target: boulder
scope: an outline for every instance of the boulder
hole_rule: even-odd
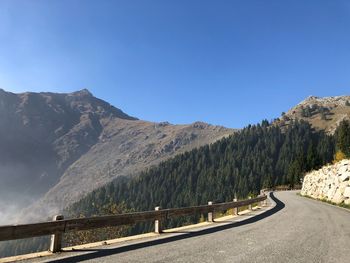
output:
[[[344,194],[345,188],[346,188],[350,185],[348,183],[350,182],[346,181],[341,183],[340,183],[338,191],[339,191]]]
[[[341,161],[337,164],[341,166],[344,165],[350,165],[350,160],[349,159],[345,159]]]
[[[349,180],[350,176],[350,171],[347,171],[345,172],[339,176],[339,178],[342,182],[347,181]]]
[[[338,170],[338,175],[341,175],[348,171],[348,166],[347,165],[345,166],[340,166]]]
[[[343,194],[344,197],[350,198],[350,187],[346,187]]]
[[[343,202],[344,200],[344,196],[339,192],[341,191],[336,191],[332,199],[330,200],[333,202],[337,204],[339,204]]]

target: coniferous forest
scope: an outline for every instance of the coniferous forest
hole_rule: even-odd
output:
[[[80,201],[69,208],[66,212],[70,217],[101,215],[113,206],[124,207],[124,211],[138,211],[153,210],[156,205],[165,208],[181,207],[204,204],[210,200],[216,202],[232,201],[235,194],[240,198],[245,198],[249,195],[257,195],[262,188],[271,187],[278,185],[295,185],[300,184],[304,173],[310,170],[318,168],[333,160],[335,149],[334,137],[327,135],[322,131],[314,131],[309,123],[296,121],[282,129],[278,126],[271,124],[267,121],[263,121],[260,125],[251,125],[236,133],[215,143],[184,153],[173,158],[132,177],[120,177],[103,187],[94,191]],[[192,223],[198,221],[199,217],[174,219],[167,221],[167,227],[172,227],[186,223]],[[128,235],[152,230],[152,224],[140,224],[129,228]]]
[[[335,150],[333,137],[327,135],[322,131],[314,131],[307,122],[295,122],[283,130],[279,126],[270,125],[266,120],[260,124],[249,126],[238,132],[211,145],[205,146],[177,156],[145,171],[134,177],[120,177],[103,187],[96,190],[68,209],[76,214],[83,214],[87,216],[99,214],[102,207],[109,203],[114,204],[125,204],[130,209],[139,211],[144,210],[152,210],[155,206],[168,207],[177,207],[204,204],[209,200],[220,202],[231,200],[236,192],[238,198],[244,198],[251,194],[258,194],[260,189],[280,185],[292,185],[300,184],[300,180],[305,172],[319,167],[333,160]]]
[[[94,191],[67,209],[64,213],[66,218],[77,217],[85,217],[138,211],[153,210],[155,206],[170,208],[205,204],[209,201],[219,202],[232,201],[235,195],[240,199],[259,194],[260,189],[282,185],[299,185],[305,172],[315,169],[333,161],[334,157],[349,158],[350,141],[349,122],[344,120],[337,129],[334,135],[328,135],[321,131],[314,130],[309,123],[301,121],[294,121],[287,126],[281,127],[264,120],[261,124],[251,125],[228,137],[222,139],[213,144],[186,152],[138,174],[127,177],[120,177],[105,186]],[[71,245],[151,231],[153,227],[153,222],[134,225],[86,231],[65,235],[65,245]],[[37,250],[38,246],[43,246],[42,242],[12,241],[17,242],[15,246],[2,246],[0,253],[10,255],[14,247],[23,247],[17,253]],[[190,217],[170,219],[166,223],[165,227],[170,227],[197,222],[204,219],[200,215]]]

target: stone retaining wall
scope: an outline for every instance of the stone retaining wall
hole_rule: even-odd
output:
[[[350,160],[343,160],[333,165],[325,166],[318,170],[309,173],[305,175],[301,192],[301,195],[306,195],[312,197],[316,199],[323,199],[339,204],[344,202],[345,204],[350,205]]]

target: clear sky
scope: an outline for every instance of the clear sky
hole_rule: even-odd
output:
[[[350,94],[350,0],[213,0],[209,1],[201,0],[109,0],[84,1],[66,0],[0,0],[0,88],[14,92],[37,91],[69,92],[85,88],[89,89],[94,95],[107,101],[131,115],[150,121],[168,121],[172,123],[188,123],[200,120],[229,127],[242,127],[248,124],[278,117],[282,111],[286,111],[309,95],[324,96]]]

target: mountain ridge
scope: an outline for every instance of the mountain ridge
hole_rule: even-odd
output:
[[[276,122],[279,125],[283,126],[288,125],[290,121],[298,119],[306,121],[310,123],[315,129],[320,130],[325,130],[328,134],[333,134],[339,124],[343,120],[349,120],[350,112],[350,96],[346,95],[340,96],[320,97],[314,96],[310,96],[296,105],[290,109],[279,118]]]
[[[217,140],[234,132],[234,130],[199,122],[188,125],[172,125],[166,122],[158,123],[143,121],[128,115],[121,110],[100,99],[96,98],[88,90],[84,89],[73,93],[29,92],[17,94],[0,90],[0,116],[1,120],[0,131],[0,163],[2,183],[0,187],[0,214],[19,203],[23,203],[22,207],[27,206],[40,198],[42,206],[51,208],[41,214],[50,215],[63,207],[65,202],[77,201],[81,196],[119,175],[130,175],[179,153]],[[41,205],[32,205],[25,211],[42,211]],[[51,188],[55,188],[48,195],[47,193]],[[118,167],[111,170],[109,167]]]
[[[33,211],[33,221],[36,215],[47,216],[57,213],[95,189],[100,187],[119,176],[133,176],[147,168],[158,164],[176,155],[213,142],[234,133],[236,130],[200,122],[184,125],[174,125],[167,122],[158,123],[140,120],[125,113],[121,110],[102,100],[94,97],[90,91],[84,89],[72,93],[28,92],[17,94],[0,90],[0,116],[2,121],[0,127],[0,165],[3,183],[0,187],[0,200],[11,200],[10,205],[0,201],[0,211],[4,211],[23,198],[26,206],[31,205],[23,212],[28,214]],[[332,133],[340,121],[350,117],[349,96],[321,97],[309,96],[274,122],[283,127],[298,119],[308,121],[314,128]]]

